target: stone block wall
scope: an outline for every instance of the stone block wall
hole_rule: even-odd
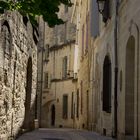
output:
[[[33,116],[33,118],[29,118],[32,122],[34,118],[34,104],[36,92],[36,85],[37,63],[37,47],[33,39],[33,29],[30,23],[28,21],[26,26],[25,23],[24,25],[22,16],[19,13],[15,12],[6,12],[5,14],[1,15],[0,20],[0,58],[1,56],[0,63],[1,63],[0,68],[0,127],[0,139],[5,140],[6,140],[11,137],[14,138],[23,127],[23,124],[25,120],[25,108],[27,100],[26,98],[27,86],[32,86],[31,87],[30,93],[30,99],[27,101],[31,102],[28,104],[29,108],[28,110],[30,111]],[[32,79],[31,80],[31,84],[27,85],[27,69],[30,68],[30,75]]]

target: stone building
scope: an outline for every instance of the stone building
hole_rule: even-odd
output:
[[[140,76],[139,77],[140,68],[140,55],[139,57],[140,49],[139,39],[140,39],[139,33],[140,25],[140,21],[138,17],[140,12],[140,2],[139,0],[129,1],[124,0],[124,1],[121,0],[119,4],[118,17],[118,84],[118,133],[118,137],[121,139],[128,139],[128,135],[130,137],[131,135],[132,139],[140,139],[140,119],[139,115],[140,111],[140,88],[139,90],[140,84],[140,80],[139,82]]]
[[[116,136],[119,140],[130,139],[140,139],[139,118],[139,91],[139,83],[140,60],[139,53],[139,27],[140,25],[138,16],[140,8],[139,7],[140,3],[139,0],[129,1],[131,0],[106,0],[103,9],[102,13],[99,13],[98,5],[96,0],[89,0],[90,5],[89,16],[90,24],[89,26],[90,32],[88,36],[89,42],[89,49],[91,53],[90,57],[87,58],[90,65],[89,98],[89,118],[88,120],[90,128],[102,134],[112,136]],[[84,37],[85,35],[84,30],[85,26],[84,24],[86,13],[84,9],[86,6],[86,1],[80,0],[82,1],[75,0],[75,6],[72,19],[74,19],[77,26],[77,30],[79,54],[83,51],[85,41]],[[79,65],[78,82],[83,76],[80,71],[82,71],[86,76],[86,68],[83,68],[84,66],[83,60],[81,60]],[[83,81],[88,81],[86,77]],[[87,89],[86,87],[83,89]]]
[[[93,80],[91,93],[93,97],[93,101],[92,102],[94,107],[93,112],[95,114],[93,120],[93,126],[95,130],[105,135],[114,136],[116,132],[116,126],[115,118],[116,120],[115,104],[114,106],[115,100],[115,60],[115,38],[115,31],[116,5],[116,1],[108,1],[108,0],[105,2],[105,6],[104,13],[100,14],[98,10],[97,2],[98,1],[95,0],[91,1],[91,22],[90,27],[91,25],[91,30],[92,42],[91,47],[93,47],[93,58],[91,74],[92,75],[91,80]]]
[[[87,128],[92,130],[96,130],[96,131],[105,135],[113,136],[115,132],[115,124],[114,101],[115,103],[114,94],[114,81],[115,73],[114,75],[115,63],[115,49],[114,45],[115,39],[114,40],[115,24],[115,1],[105,2],[107,5],[109,4],[110,11],[109,16],[107,13],[106,17],[102,17],[98,10],[97,2],[96,0],[86,1],[80,1],[75,2],[76,6],[75,15],[74,14],[75,20],[79,20],[77,25],[78,45],[80,54],[79,57],[80,64],[79,65],[79,71],[78,75],[79,87],[81,87],[81,81],[85,83],[82,84],[83,91],[84,101],[82,106],[85,116],[82,117],[87,121]]]
[[[0,139],[5,140],[10,139],[14,139],[21,130],[25,130],[34,129],[35,109],[34,103],[35,105],[36,89],[37,66],[37,39],[38,41],[37,31],[28,21],[27,17],[22,17],[19,13],[15,12],[7,12],[0,16],[0,37],[1,35],[0,42],[0,127]]]
[[[42,98],[40,102],[42,106],[41,105],[40,114],[40,119],[41,127],[78,127],[76,122],[75,124],[76,119],[77,120],[79,112],[79,97],[77,89],[77,50],[78,50],[76,45],[75,44],[75,25],[71,23],[70,24],[70,20],[72,12],[72,8],[68,8],[67,6],[61,5],[59,15],[64,21],[67,21],[62,25],[58,25],[51,29],[45,23],[44,26],[44,45],[43,49],[39,52],[39,61],[42,61],[42,72],[41,70],[42,76],[42,83],[41,88],[42,93],[40,93]],[[77,110],[77,115],[76,113]]]
[[[76,43],[78,46],[79,50],[78,57],[78,65],[79,63],[78,70],[78,80],[77,87],[79,91],[80,97],[80,104],[79,123],[79,128],[84,129],[89,129],[89,123],[90,117],[89,113],[91,113],[90,102],[91,98],[89,93],[90,89],[90,73],[92,56],[92,52],[90,46],[89,26],[89,19],[90,4],[88,0],[83,0],[85,1],[79,0],[81,1],[75,0],[74,4],[73,13],[71,19],[77,26],[76,31]]]

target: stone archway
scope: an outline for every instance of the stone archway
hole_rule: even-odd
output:
[[[52,105],[51,108],[51,126],[55,126],[55,105]]]
[[[27,130],[31,129],[32,125],[31,122],[32,124],[31,109],[31,100],[32,86],[32,59],[33,58],[29,57],[27,66],[27,70],[26,85],[26,90],[25,105],[25,114],[24,119],[23,128]]]
[[[132,36],[130,36],[127,43],[126,50],[126,54],[125,75],[125,134],[128,135],[134,136],[134,81],[135,73],[134,75],[135,71],[135,38]]]

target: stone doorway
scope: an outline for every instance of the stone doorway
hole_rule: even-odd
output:
[[[126,50],[126,56],[125,73],[125,134],[127,135],[134,136],[134,87],[135,83],[134,85],[135,73],[134,75],[135,71],[135,40],[133,36],[130,36],[130,37],[127,43]]]
[[[51,108],[51,126],[55,126],[55,105],[52,105]]]
[[[32,119],[31,118],[32,113],[31,115],[31,100],[32,86],[32,59],[33,58],[29,57],[27,66],[27,70],[26,85],[26,90],[25,105],[25,113],[23,127],[26,131],[27,130],[31,129],[32,124],[31,123]]]

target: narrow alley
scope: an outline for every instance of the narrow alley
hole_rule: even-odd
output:
[[[0,0],[0,140],[140,140],[140,16],[140,0]]]
[[[113,140],[113,139],[108,137],[102,136],[96,133],[83,130],[66,129],[42,129],[44,128],[37,130],[27,133],[23,134],[22,136],[17,139],[18,140]]]

